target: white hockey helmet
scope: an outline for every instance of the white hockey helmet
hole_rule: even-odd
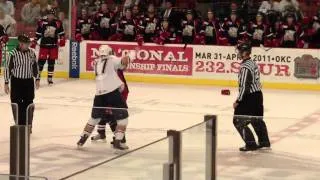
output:
[[[101,45],[99,48],[99,56],[105,58],[106,58],[110,55],[113,55],[113,49],[108,45]]]

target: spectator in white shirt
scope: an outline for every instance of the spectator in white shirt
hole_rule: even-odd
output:
[[[140,0],[125,0],[124,5],[125,8],[123,9],[127,9],[133,7],[135,5],[139,5]]]
[[[60,11],[58,15],[59,20],[63,23],[63,27],[65,32],[65,37],[68,38],[69,36],[69,20],[65,17],[65,13],[62,11]]]
[[[14,5],[12,1],[4,0],[0,0],[0,7],[2,7],[5,13],[6,14],[11,16],[14,17]]]
[[[34,25],[39,20],[40,16],[40,6],[41,5],[37,4],[37,0],[31,0],[30,2],[24,5],[21,12],[21,16],[24,23],[30,25]]]
[[[267,0],[263,1],[259,9],[259,13],[260,12],[264,14],[268,14],[268,11],[275,11],[280,12],[280,9],[279,2],[278,2],[274,0]]]
[[[48,1],[49,0],[41,0],[39,1],[40,7],[40,14],[41,18],[45,18],[47,14],[47,11],[52,8]]]
[[[10,36],[15,36],[16,30],[16,21],[9,15],[5,14],[4,10],[1,7],[0,10],[0,24],[6,29],[7,29],[6,33]]]
[[[289,7],[291,6],[292,8],[293,6],[296,11],[300,10],[299,9],[299,2],[296,1],[298,0],[281,0],[279,4],[280,8],[280,11],[283,12]]]

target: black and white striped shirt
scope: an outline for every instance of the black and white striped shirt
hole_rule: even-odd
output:
[[[260,77],[260,73],[258,65],[251,59],[247,59],[249,60],[244,60],[241,64],[240,68],[240,72],[238,76],[239,88],[239,94],[237,100],[237,102],[241,102],[243,99],[244,95],[252,93],[261,91],[262,87],[261,86]]]
[[[12,76],[16,78],[23,79],[29,79],[34,77],[37,78],[39,74],[39,71],[37,63],[36,56],[35,52],[33,50],[29,49],[26,51],[22,51],[18,49],[20,48],[16,48],[9,53],[9,57],[6,63],[5,72],[5,83],[8,84]]]

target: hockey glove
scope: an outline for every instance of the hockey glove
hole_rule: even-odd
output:
[[[76,33],[75,39],[77,42],[81,42],[82,40],[82,36],[79,32],[77,35]]]
[[[59,46],[62,47],[64,47],[66,43],[66,42],[65,38],[61,38],[59,42]]]
[[[0,38],[0,42],[4,43],[4,44],[8,42],[9,41],[9,37],[6,35],[5,35]]]
[[[31,43],[30,48],[35,49],[37,45],[37,40],[33,40]]]

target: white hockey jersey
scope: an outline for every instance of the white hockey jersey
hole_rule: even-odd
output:
[[[123,83],[119,77],[118,78],[117,70],[119,69],[123,69],[124,67],[121,63],[121,58],[114,56],[109,56],[108,58],[104,60],[98,59],[95,60],[95,64],[94,66],[96,78],[96,95],[101,95],[106,94],[112,92],[120,87]]]

